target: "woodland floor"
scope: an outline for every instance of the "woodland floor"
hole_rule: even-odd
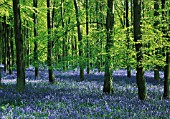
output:
[[[147,83],[147,93],[149,97],[146,101],[140,101],[138,98],[136,81],[135,80],[135,72],[133,69],[131,78],[126,78],[126,70],[122,70],[114,71],[114,79],[113,83],[114,87],[114,95],[106,95],[102,93],[104,78],[104,72],[99,73],[95,71],[91,71],[89,75],[85,73],[85,80],[81,82],[79,80],[79,70],[72,70],[65,72],[58,71],[54,71],[56,79],[56,83],[52,84],[48,83],[48,70],[40,70],[40,75],[39,80],[34,80],[34,72],[33,68],[26,69],[26,88],[25,92],[21,93],[16,92],[15,88],[16,80],[16,71],[14,71],[12,75],[10,75],[3,73],[2,76],[2,83],[3,89],[0,89],[0,119],[15,118],[27,118],[31,119],[38,118],[61,119],[93,119],[91,118],[104,119],[102,118],[108,119],[112,118],[115,119],[119,118],[124,119],[160,119],[170,119],[170,100],[166,100],[162,99],[163,91],[163,72],[160,72],[161,79],[160,83],[153,80],[153,71],[145,72],[145,76]]]

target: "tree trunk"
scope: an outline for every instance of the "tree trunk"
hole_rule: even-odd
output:
[[[12,45],[11,47],[12,43],[11,45],[12,38],[11,33],[12,32],[10,27],[8,27],[8,33],[7,31],[8,37],[7,45],[8,43],[7,48],[7,58],[8,56],[7,62],[8,66],[9,74],[12,74]]]
[[[160,0],[154,0],[154,17],[158,17],[159,15],[159,11],[158,13],[159,8],[159,4],[158,1]],[[154,68],[154,79],[158,81],[160,80],[159,70],[159,66],[157,64]],[[154,25],[155,29],[158,29],[159,21],[157,20],[155,20]],[[158,50],[157,52],[158,49],[154,49],[157,51],[154,53],[158,54]]]
[[[126,18],[126,27],[127,31],[126,32],[127,46],[127,50],[129,50],[130,46],[130,42],[129,33],[129,13],[128,15],[129,9],[128,0],[125,1],[126,5],[125,3],[126,7],[126,11],[125,9],[126,13],[126,16],[125,14]],[[129,61],[129,52],[127,52],[127,60],[128,60],[127,64],[128,62],[127,67],[127,77],[130,78],[131,76],[131,71]]]
[[[52,46],[51,31],[51,26],[50,11],[50,0],[47,0],[47,10],[48,8],[47,13],[47,21],[48,35],[48,49],[47,60],[48,64],[49,78],[49,82],[54,83],[55,81],[53,70],[52,63]]]
[[[136,53],[137,61],[137,66],[136,70],[137,70],[136,78],[138,89],[138,96],[140,100],[143,100],[147,98],[146,89],[146,82],[144,78],[144,70],[142,65],[143,55],[141,50],[142,46],[141,40],[142,40],[141,26],[140,22],[141,18],[141,2],[143,1],[139,0],[135,0],[133,1],[134,5],[134,41],[137,43],[135,44],[137,55]]]
[[[165,71],[166,73],[165,74],[164,87],[164,92],[163,97],[169,99],[170,99],[170,54],[169,50],[166,54],[166,62]]]
[[[88,15],[89,11],[89,4],[88,6],[89,1],[87,0],[86,1],[86,29],[87,43],[87,74],[91,73],[90,72],[90,67],[89,62],[90,64],[90,59],[89,48],[90,50],[89,45],[89,13]]]
[[[106,43],[106,54],[107,52],[105,62],[105,68],[104,83],[103,92],[105,92],[111,94],[113,93],[113,86],[112,81],[113,79],[112,74],[113,72],[111,66],[111,58],[112,60],[111,54],[111,50],[113,46],[113,39],[112,37],[114,25],[114,1],[112,0],[108,0],[107,16],[106,21],[106,32],[107,36]]]
[[[4,33],[4,56],[3,54],[4,57],[4,61],[3,59],[4,65],[4,70],[7,74],[7,29],[6,18],[4,15],[4,22],[3,27],[4,31],[3,29]]]
[[[61,20],[62,18],[61,22],[62,20],[63,34],[63,39],[62,44],[63,42],[62,46],[63,44],[62,49],[62,56],[63,66],[63,70],[66,70],[66,35],[64,29],[65,26],[63,25],[65,25],[64,20],[64,0],[61,0]]]
[[[35,9],[33,14],[34,20],[34,39],[35,37],[34,42],[34,55],[35,69],[35,79],[38,79],[39,75],[39,72],[38,63],[39,65],[38,60],[38,42],[36,37],[38,36],[37,27],[37,13]],[[37,7],[37,0],[33,0],[33,5],[35,8],[36,9]]]
[[[134,21],[134,13],[133,8],[134,8],[133,4],[133,0],[129,0],[131,1],[130,5],[131,3],[131,8],[130,13],[131,11],[131,17],[130,15],[131,19],[130,17],[131,22],[130,23],[132,27],[131,26],[130,32],[134,35],[133,27]],[[135,45],[131,46],[134,47],[134,46]]]
[[[166,99],[170,99],[170,47],[168,46],[164,48],[167,50],[166,55],[166,65],[164,71],[164,90],[163,97]],[[169,43],[170,41],[170,36],[168,36],[168,32],[163,26],[163,37],[167,37],[168,41]],[[166,17],[166,12],[164,11],[163,10],[162,15],[163,25],[165,22],[164,22],[166,18],[165,15]],[[162,0],[162,10],[166,9],[165,8],[165,0]],[[168,24],[169,26],[169,31],[170,29],[170,22],[168,22],[167,22],[167,26]],[[168,21],[170,20],[170,18],[167,18],[167,20]],[[169,12],[170,14],[170,11]]]
[[[14,20],[14,26],[15,36],[16,52],[16,58],[17,62],[16,60],[17,68],[17,83],[16,88],[18,92],[19,90],[19,92],[24,90],[25,88],[25,68],[24,53],[24,44],[23,44],[24,42],[22,38],[21,29],[21,25],[20,10],[20,5],[19,0],[13,0],[13,4]]]
[[[80,44],[79,47],[79,59],[80,73],[80,79],[83,80],[84,80],[84,70],[83,55],[83,50],[82,35],[82,30],[80,26],[79,13],[78,5],[77,0],[74,0],[75,11],[76,15],[77,26],[78,36],[78,40]]]
[[[6,59],[7,63],[6,66],[7,64],[6,68],[7,66],[7,70],[9,73],[10,67],[10,31],[9,24],[7,24],[7,25],[6,29],[7,27],[6,32],[6,38],[7,36],[6,41],[6,51],[7,61]]]
[[[0,64],[2,64],[3,50],[3,40],[0,40]],[[3,25],[1,21],[0,24],[0,31],[3,31]],[[0,32],[0,39],[3,39],[3,32]]]
[[[27,27],[26,32],[27,44],[26,53],[27,55],[26,64],[28,68],[30,65],[30,42],[28,38],[29,38],[29,29]],[[26,26],[29,27],[28,20]],[[30,34],[31,34],[31,33],[30,32]]]
[[[14,58],[15,60],[14,56],[15,58],[14,50],[14,44],[13,37],[14,37],[13,33],[14,29],[12,27],[11,30],[11,42],[10,40],[11,44],[10,42],[11,46],[11,58],[12,56],[11,62],[12,68],[14,65],[15,61]]]
[[[96,18],[97,26],[97,30],[100,31],[102,27],[101,23],[103,23],[103,18],[101,17],[104,17],[100,14],[102,11],[102,6],[99,1],[96,1]],[[98,72],[101,72],[101,68],[103,64],[101,63],[103,62],[102,57],[102,51],[103,47],[102,44],[103,46],[102,40],[99,34],[98,41],[96,41],[100,43],[99,44],[97,47],[101,47],[98,49],[97,64]]]

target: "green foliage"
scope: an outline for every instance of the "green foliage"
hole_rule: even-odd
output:
[[[63,12],[64,23],[64,27],[62,26],[61,9],[61,1],[57,0],[58,1],[51,1],[52,5],[50,9],[51,13],[54,8],[54,26],[51,30],[52,34],[50,37],[53,42],[53,55],[52,59],[55,68],[60,69],[63,67],[63,64],[68,64],[67,69],[71,69],[79,66],[79,46],[80,42],[78,42],[77,37],[76,20],[73,1],[65,0],[63,6],[64,14]],[[170,44],[167,38],[163,37],[165,35],[169,36],[170,33],[164,34],[161,30],[167,30],[168,32],[169,26],[167,22],[169,19],[170,3],[168,0],[166,3],[166,8],[162,10],[160,5],[158,11],[160,15],[156,17],[154,14],[154,2],[149,0],[144,1],[144,8],[142,12],[142,37],[141,42],[143,46],[142,51],[144,55],[142,65],[148,70],[152,69],[156,65],[161,66],[165,66],[165,56],[162,54],[167,53],[168,49],[164,47],[170,47]],[[89,0],[89,36],[86,35],[86,12],[85,1],[78,1],[80,12],[79,10],[79,15],[81,23],[81,27],[83,32],[83,38],[82,42],[83,46],[83,54],[82,61],[85,62],[85,67],[87,64],[87,53],[90,53],[90,58],[91,68],[97,68],[100,64],[105,62],[106,50],[105,52],[106,38],[106,16],[107,4],[106,0],[103,1],[99,0],[97,1]],[[33,1],[20,1],[21,9],[22,29],[28,29],[28,36],[25,40],[29,41],[30,47],[30,54],[26,55],[32,60],[31,64],[36,65],[46,65],[47,61],[47,20],[47,12],[46,1],[40,0],[38,2],[38,8],[33,8]],[[113,36],[114,40],[114,44],[110,53],[112,57],[111,67],[115,69],[126,68],[128,63],[134,70],[136,66],[136,59],[135,44],[133,38],[133,24],[131,18],[131,4],[129,0],[129,18],[130,26],[129,28],[125,28],[124,19],[125,21],[124,14],[125,13],[124,8],[125,6],[123,1],[115,0],[115,15],[114,34]],[[3,17],[6,16],[6,21],[10,26],[12,28],[14,24],[12,20],[13,16],[12,5],[12,0],[0,0],[0,22],[3,23],[4,21]],[[34,37],[33,31],[34,31],[33,13],[36,13],[38,16],[38,37]],[[38,62],[33,61],[34,57],[33,50],[34,52],[34,41],[38,41]],[[63,50],[63,38],[66,38],[65,45],[66,54],[64,57],[62,56]],[[129,36],[129,42],[127,42],[126,33],[126,29],[130,29]],[[162,20],[162,11],[168,12],[164,20]],[[153,25],[155,21],[159,21],[159,25],[155,28]],[[23,30],[23,37],[27,34]],[[104,69],[104,65],[100,65],[101,69]],[[87,40],[89,44],[87,48]]]

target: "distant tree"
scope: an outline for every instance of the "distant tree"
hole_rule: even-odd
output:
[[[3,33],[4,37],[3,36],[4,39],[4,43],[3,47],[4,45],[3,50],[4,48],[3,56],[4,70],[6,73],[8,69],[7,62],[7,42],[8,38],[7,34],[8,36],[7,31],[7,27],[8,29],[7,25],[8,26],[6,22],[7,22],[7,19],[5,15],[3,18],[3,31],[4,35]]]
[[[14,21],[14,26],[15,36],[16,52],[16,56],[17,72],[17,83],[16,88],[18,92],[19,90],[19,92],[24,90],[25,88],[25,68],[24,53],[24,44],[23,44],[24,42],[22,38],[21,29],[21,24],[20,9],[20,5],[19,0],[13,0],[13,5]]]
[[[146,89],[146,82],[144,78],[144,69],[142,65],[143,55],[141,48],[142,48],[142,44],[141,39],[142,41],[141,25],[141,6],[142,0],[135,0],[133,1],[134,9],[134,36],[134,41],[137,43],[135,44],[137,55],[136,53],[137,62],[137,66],[136,71],[137,69],[136,78],[138,89],[138,96],[140,100],[143,100],[147,98]]]
[[[9,74],[12,74],[12,44],[13,46],[12,41],[13,41],[11,32],[13,32],[11,28],[10,29],[10,25],[9,24],[7,32],[8,36],[7,34],[8,38],[7,39],[7,64],[8,68],[7,68],[9,72]]]
[[[170,99],[170,52],[168,51],[167,50],[166,57],[166,62],[165,71],[166,73],[165,74],[164,87],[164,92],[163,97],[166,98]]]
[[[80,79],[83,80],[84,80],[84,70],[83,55],[83,49],[82,34],[82,30],[80,24],[79,15],[79,11],[78,4],[77,0],[74,0],[74,4],[76,16],[77,28],[78,36],[78,40],[80,44],[79,47],[79,58],[80,56],[79,60],[80,72]]]
[[[6,47],[6,64],[7,62],[6,66],[6,70],[9,71],[10,71],[11,74],[11,71],[10,68],[11,70],[10,66],[11,68],[10,63],[10,58],[11,60],[10,53],[11,55],[10,49],[11,51],[10,44],[10,39],[11,41],[10,36],[10,28],[9,24],[7,24],[6,31],[6,43],[5,41]]]
[[[84,1],[86,2],[86,29],[87,43],[87,74],[91,73],[90,72],[90,63],[89,65],[90,61],[90,54],[89,50],[90,52],[89,48],[90,50],[89,45],[89,0]]]
[[[11,22],[11,19],[9,17],[3,16],[2,29],[1,28],[2,34],[1,32],[2,37],[1,35],[2,39],[0,40],[2,40],[2,44],[1,45],[2,51],[1,55],[3,58],[2,57],[4,66],[4,71],[7,73],[8,70],[11,75],[12,73],[12,48],[11,44],[12,46],[12,42],[11,31],[12,33],[11,28],[9,22]]]
[[[49,78],[49,82],[54,83],[55,81],[53,70],[52,63],[52,45],[53,43],[51,37],[51,27],[52,29],[51,20],[50,10],[51,4],[50,6],[51,1],[49,0],[47,0],[47,21],[48,35],[48,46],[47,50],[48,48],[47,59],[48,64]]]
[[[28,37],[28,28],[29,26],[27,17],[25,18],[23,18],[22,27],[23,25],[22,30],[22,35],[24,42],[25,52],[24,50],[25,58],[25,67],[29,67],[30,65],[30,63],[29,58],[30,60],[29,51],[28,53],[30,45],[29,42],[30,44]],[[27,6],[28,5],[26,1],[27,0],[22,0],[21,4],[23,5],[21,6]],[[23,15],[27,14],[27,10],[26,9],[22,9],[22,14],[25,14]]]
[[[111,54],[111,50],[113,46],[113,36],[112,38],[114,27],[114,11],[113,13],[114,9],[114,0],[108,0],[107,3],[107,11],[106,26],[106,32],[107,36],[106,41],[106,51],[107,55],[106,53],[105,66],[104,82],[103,92],[105,92],[111,94],[113,93],[113,85],[112,83],[113,79],[112,75],[113,71],[111,65],[111,58],[112,60]]]
[[[95,9],[96,13],[96,18],[97,26],[96,24],[97,30],[98,32],[102,32],[101,31],[103,28],[104,24],[103,24],[105,20],[106,19],[102,16],[105,16],[101,13],[104,11],[103,8],[106,7],[102,5],[100,1],[96,1],[96,11]],[[100,35],[98,35],[97,41],[98,43],[97,48],[98,46],[97,53],[97,68],[99,72],[101,71],[104,64],[104,62],[102,54],[102,50],[104,49],[103,46],[103,41]],[[102,33],[99,33],[97,34],[101,34]]]
[[[35,37],[34,44],[34,55],[35,69],[35,79],[38,79],[39,75],[38,62],[38,42],[36,37],[38,36],[37,25],[37,9],[36,11],[37,5],[37,0],[33,0],[33,5],[35,9],[34,14],[33,12],[34,24],[34,39]]]
[[[159,0],[154,0],[154,13],[155,19],[157,19],[158,16],[159,18],[159,10],[158,12],[159,8]],[[157,65],[155,66],[154,67],[154,79],[158,81],[160,80],[159,71],[159,66]],[[158,29],[159,27],[158,28],[159,22],[160,21],[156,20],[155,20],[154,25],[155,29]],[[158,50],[160,49],[155,49],[156,54],[158,54]]]
[[[13,40],[14,34],[14,29],[15,28],[11,27],[11,42],[10,40],[11,44],[10,42],[11,46],[10,44],[11,50],[11,54],[12,60],[11,58],[12,62],[11,60],[11,66],[14,67],[15,59],[14,46],[14,38]],[[11,68],[11,70],[12,70],[12,69]]]
[[[10,36],[9,44],[8,48],[9,46],[8,50],[9,48],[9,73],[12,74],[13,73],[14,61],[14,44],[13,33],[13,29],[11,26],[9,31],[10,31],[9,37]],[[11,20],[10,20],[11,22],[13,21]]]
[[[2,64],[3,52],[3,32],[0,32],[0,64]],[[3,24],[4,23],[0,22],[0,31],[3,31]]]
[[[125,5],[126,5],[125,9],[126,7],[125,12],[126,20],[125,18],[126,24],[126,32],[127,46],[128,51],[130,47],[130,43],[129,30],[129,25],[130,27],[129,22],[129,4],[128,0],[125,0]],[[128,61],[127,68],[127,77],[130,78],[131,76],[131,74],[130,65]],[[127,57],[129,57],[129,52],[127,52]]]
[[[64,0],[61,0],[61,17],[62,21],[61,19],[62,23],[62,25],[64,32],[63,30],[64,34],[63,32],[64,36],[63,34],[62,47],[62,54],[63,66],[63,70],[66,70],[66,51],[67,53],[66,48],[67,50],[66,45],[66,40],[67,36],[66,35],[66,31],[64,29],[65,25],[64,16]]]

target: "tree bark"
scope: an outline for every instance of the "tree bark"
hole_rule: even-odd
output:
[[[13,42],[14,32],[13,34],[14,29],[12,27],[11,29],[11,42],[10,40],[11,44],[10,42],[11,46],[11,58],[12,56],[11,63],[12,67],[13,67],[15,62],[15,58],[13,57],[15,57],[14,48],[14,40]]]
[[[169,50],[166,54],[166,63],[165,70],[166,74],[165,72],[164,86],[164,92],[163,97],[169,99],[170,99],[170,54]]]
[[[8,66],[7,65],[7,39],[8,41],[7,36],[7,26],[6,21],[6,17],[5,15],[3,19],[4,19],[3,27],[4,35],[4,56],[3,54],[4,58],[3,62],[4,64],[4,70],[7,74],[8,67],[7,69]]]
[[[62,44],[63,42],[62,47],[62,56],[63,66],[63,70],[66,70],[66,36],[65,32],[67,31],[64,31],[65,23],[64,22],[64,0],[61,0],[61,17],[62,21],[61,19],[62,23],[63,31],[64,32],[63,35],[63,39]]]
[[[163,49],[166,49],[166,65],[164,69],[164,90],[163,97],[166,99],[170,99],[170,47],[168,46]],[[165,28],[164,26],[163,29],[163,37],[165,37],[169,40],[167,41],[170,42],[170,37],[168,36],[168,32]],[[170,20],[168,17],[167,20],[166,19],[165,15],[166,17],[166,12],[164,11],[163,10],[162,15],[163,24],[165,24],[165,21],[168,21]],[[165,0],[162,0],[162,10],[166,9],[165,8]],[[169,27],[170,29],[170,22],[166,22]],[[169,12],[170,14],[170,11]]]
[[[126,32],[127,46],[127,50],[129,50],[130,46],[130,42],[129,33],[129,16],[128,12],[129,14],[129,9],[128,0],[125,1],[126,8],[125,13],[126,13],[125,17],[126,15],[126,27],[127,31]],[[127,52],[127,57],[128,61],[127,68],[127,77],[130,78],[131,76],[131,71],[129,61],[129,52]]]
[[[52,46],[51,31],[51,26],[50,11],[50,0],[47,0],[47,21],[48,35],[48,50],[47,59],[48,65],[49,77],[49,81],[50,83],[54,83],[55,81],[53,70],[52,63]]]
[[[136,78],[138,89],[138,96],[140,100],[143,100],[147,98],[146,89],[146,82],[144,78],[144,69],[142,65],[143,55],[142,51],[141,50],[142,46],[141,39],[142,41],[141,25],[140,23],[141,19],[141,4],[142,0],[135,0],[133,1],[134,7],[134,11],[133,9],[134,13],[134,41],[137,43],[135,44],[137,55],[136,53],[137,61],[137,66],[136,70],[137,70]]]
[[[0,40],[0,64],[2,64],[3,52],[3,40]],[[3,24],[4,23],[0,22],[0,31],[3,31]],[[0,32],[0,39],[3,39],[3,32]]]
[[[34,20],[34,39],[35,37],[34,42],[34,55],[35,69],[35,79],[38,79],[39,77],[39,72],[38,63],[39,65],[38,60],[38,42],[36,37],[38,36],[37,25],[37,14],[36,10],[35,10],[33,14]],[[37,0],[33,0],[33,5],[35,9],[37,8]]]
[[[82,30],[80,26],[79,13],[78,4],[77,0],[74,0],[75,11],[76,15],[77,27],[78,36],[78,40],[80,44],[79,47],[79,59],[80,73],[80,79],[83,80],[84,80],[84,70],[83,55],[83,50],[82,35]]]
[[[8,33],[7,37],[8,35],[7,42],[7,64],[9,72],[9,74],[12,74],[12,48],[11,43],[12,39],[11,32],[12,32],[10,26],[8,26],[7,35]]]
[[[17,83],[16,88],[18,92],[19,90],[19,92],[24,90],[25,88],[25,68],[24,53],[24,44],[23,44],[24,42],[22,38],[21,29],[21,24],[20,9],[20,5],[19,0],[13,0],[13,4],[14,20],[14,26],[15,36],[16,52],[16,58],[17,62],[16,60],[17,68]]]
[[[154,0],[154,17],[158,17],[159,16],[159,12],[158,11],[159,9],[159,5],[158,1],[160,0]],[[158,81],[160,80],[159,70],[159,66],[157,65],[155,66],[154,67],[154,79]],[[155,29],[158,29],[159,21],[157,20],[155,20],[154,25]],[[158,50],[157,52],[158,49],[154,49],[157,51],[154,53],[158,54]]]
[[[112,60],[111,54],[111,50],[113,46],[113,40],[112,36],[113,32],[114,28],[113,30],[114,24],[114,11],[113,13],[114,7],[114,1],[112,0],[108,0],[107,16],[106,21],[106,32],[107,36],[106,43],[106,54],[107,52],[105,62],[105,68],[104,83],[103,92],[105,92],[111,94],[113,93],[113,85],[112,83],[113,79],[112,74],[113,72],[111,66],[111,58]]]
[[[90,51],[89,44],[89,4],[88,6],[89,2],[90,1],[86,0],[86,29],[87,43],[87,74],[91,73],[90,72],[90,55],[89,52],[90,54],[89,49]]]

